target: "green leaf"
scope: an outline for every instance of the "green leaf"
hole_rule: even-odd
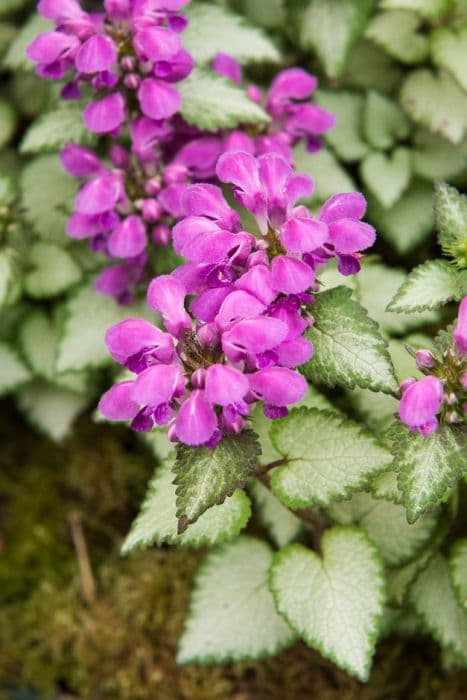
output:
[[[11,140],[16,130],[17,122],[16,113],[10,104],[6,100],[0,99],[0,148],[5,147]]]
[[[351,298],[351,290],[341,286],[318,294],[312,310],[315,321],[307,334],[314,346],[314,356],[304,367],[306,375],[315,383],[323,382],[330,386],[339,385],[349,388],[357,386],[390,393],[398,388],[386,343],[380,334],[376,323],[368,317],[366,310]]]
[[[412,271],[392,299],[388,306],[388,310],[401,313],[410,313],[430,309],[434,309],[452,300],[460,300],[467,292],[467,271],[459,271],[446,261],[442,260],[431,260],[419,266]]]
[[[56,442],[62,441],[70,432],[73,422],[78,414],[82,412],[88,402],[86,398],[70,391],[53,386],[42,380],[37,380],[28,384],[17,392],[18,405],[32,425]]]
[[[51,31],[52,27],[51,22],[46,20],[37,13],[33,13],[29,19],[18,32],[15,39],[11,44],[3,60],[3,66],[11,71],[24,70],[32,72],[35,64],[26,57],[26,47],[35,39],[38,34],[48,31]]]
[[[23,355],[34,374],[59,387],[81,394],[87,393],[88,387],[88,377],[86,373],[73,371],[66,373],[57,373],[55,366],[55,360],[59,335],[57,325],[41,309],[35,309],[21,323],[19,331],[19,344]]]
[[[358,161],[364,157],[369,149],[363,137],[362,126],[364,103],[364,99],[361,94],[341,91],[335,92],[319,90],[315,94],[316,104],[334,113],[336,120],[336,126],[325,134],[325,140],[334,150],[341,160],[348,162]]]
[[[399,424],[393,433],[394,467],[398,473],[398,485],[403,495],[403,502],[407,510],[408,523],[414,523],[421,514],[430,510],[440,503],[447,489],[461,477],[465,462],[466,437],[463,430],[444,426],[425,438],[417,432],[411,432]]]
[[[318,151],[314,153],[309,153],[303,144],[299,144],[294,150],[294,158],[297,172],[303,172],[309,174],[313,177],[315,186],[313,192],[313,201],[323,202],[333,195],[342,192],[348,192],[356,189],[355,183],[344,168],[340,164],[334,154],[328,148],[322,148]]]
[[[178,663],[215,663],[261,658],[275,654],[292,643],[296,637],[287,624],[276,612],[272,595],[268,589],[268,572],[274,554],[266,543],[245,536],[235,541],[208,555],[198,571],[183,634],[179,642],[177,659]]]
[[[426,183],[415,181],[400,199],[391,208],[385,208],[374,199],[370,198],[368,216],[371,221],[376,223],[378,232],[391,244],[400,255],[406,255],[418,245],[431,233],[433,224],[432,205],[432,187]]]
[[[193,56],[197,65],[206,64],[213,60],[218,52],[223,52],[229,55],[241,63],[247,63],[267,61],[278,62],[280,58],[280,54],[270,39],[258,28],[250,25],[241,17],[232,13],[221,7],[199,3],[186,8],[186,14],[189,20],[189,24],[183,35],[183,45]]]
[[[8,207],[13,204],[16,195],[14,182],[10,176],[2,173],[0,176],[0,206],[6,206]]]
[[[459,605],[467,612],[467,538],[457,540],[451,551],[449,562],[449,568],[452,585],[458,600]]]
[[[0,342],[0,396],[15,390],[30,379],[30,371],[18,355],[15,349],[5,342]]]
[[[305,9],[300,15],[300,42],[303,48],[313,49],[318,56],[328,77],[334,78],[341,75],[345,69],[348,56],[353,46],[362,34],[364,30],[370,14],[375,4],[374,0],[309,0]]]
[[[458,29],[449,29],[445,27],[441,27],[434,30],[431,35],[431,52],[434,63],[443,68],[446,68],[453,76],[464,90],[467,91],[467,26],[463,26]]]
[[[62,168],[56,155],[43,155],[35,158],[23,169],[20,184],[22,196],[22,205],[25,211],[25,216],[41,238],[64,245],[70,240],[65,232],[66,224],[73,207],[73,198],[76,193],[76,180],[67,175]]]
[[[285,461],[285,465],[272,469],[271,484],[272,491],[285,505],[294,509],[317,505],[325,506],[335,500],[345,498],[368,483],[369,478],[377,473],[388,469],[391,463],[391,456],[388,450],[379,445],[375,438],[360,425],[331,412],[302,408],[292,410],[287,417],[273,424],[271,435],[274,445]]]
[[[243,491],[237,490],[220,505],[216,505],[207,510],[183,535],[177,535],[176,499],[175,486],[172,482],[173,475],[170,460],[165,460],[161,466],[157,467],[150,484],[139,514],[134,521],[122,547],[122,554],[126,554],[137,548],[145,548],[155,544],[159,545],[166,543],[182,546],[197,546],[219,544],[237,536],[246,525],[251,514],[250,501]]]
[[[178,88],[182,98],[181,114],[186,121],[203,129],[214,131],[218,129],[229,129],[241,124],[266,124],[270,119],[262,108],[248,98],[245,91],[226,79],[211,71],[200,69],[195,69],[188,78],[181,82]]]
[[[9,307],[16,303],[21,293],[20,274],[19,260],[16,252],[9,248],[0,249],[0,309]]]
[[[238,488],[243,488],[251,470],[255,467],[260,451],[258,437],[252,430],[247,430],[238,435],[225,435],[214,449],[202,446],[194,448],[180,443],[177,448],[177,456],[173,469],[175,476],[178,532],[182,533],[209,508],[214,505],[219,505]]]
[[[443,136],[454,144],[459,144],[464,137],[467,127],[467,96],[450,76],[450,75],[442,71],[438,74],[434,74],[429,70],[423,69],[410,72],[403,84],[400,95],[401,104],[414,121]]]
[[[416,523],[411,525],[407,523],[404,507],[388,501],[376,499],[366,493],[357,493],[352,496],[350,500],[332,504],[328,509],[329,515],[338,523],[342,525],[349,525],[354,524],[365,531],[372,542],[377,546],[384,561],[388,566],[399,566],[406,563],[419,553],[431,536],[437,522],[437,517],[433,514],[422,516]]]
[[[401,334],[425,324],[435,322],[438,318],[438,314],[433,311],[400,315],[392,311],[386,310],[388,301],[392,298],[406,279],[406,272],[400,268],[390,267],[378,263],[364,265],[357,277],[357,293],[360,303],[367,309],[369,314],[380,326],[385,332]]]
[[[426,569],[420,574],[411,591],[410,599],[417,613],[422,617],[425,624],[435,638],[442,647],[451,650],[467,664],[467,617],[464,611],[457,602],[450,580],[448,566],[443,556],[439,555],[434,558]]]
[[[403,9],[413,11],[428,19],[436,19],[446,12],[449,7],[450,0],[381,0],[379,6],[383,9]]]
[[[326,531],[321,541],[322,557],[300,545],[291,545],[276,554],[271,571],[271,586],[278,610],[306,643],[324,656],[362,681],[367,680],[383,613],[385,595],[383,567],[376,549],[363,532],[355,528],[336,527]]]
[[[95,140],[94,135],[86,129],[83,119],[83,109],[81,104],[72,103],[61,106],[53,111],[42,115],[28,128],[20,146],[20,152],[26,154],[32,154],[44,151],[57,151],[62,147],[64,142],[70,142],[91,145]]]
[[[436,183],[435,187],[434,206],[435,223],[438,235],[438,241],[445,253],[455,258],[460,267],[467,267],[467,197],[459,192],[453,187],[445,183]]]
[[[386,150],[395,145],[399,140],[404,139],[410,134],[410,123],[404,113],[397,104],[387,97],[375,91],[371,90],[368,94],[366,99],[363,118],[364,128],[365,134],[368,141],[374,148]]]
[[[48,298],[60,294],[81,280],[82,276],[82,271],[68,251],[55,244],[46,242],[37,242],[30,247],[28,253],[28,263],[33,269],[27,273],[24,281],[26,292],[31,296],[37,298]]]
[[[5,52],[14,38],[16,34],[17,29],[14,24],[6,21],[0,21],[0,63],[1,65],[1,60]],[[0,12],[1,15],[1,9]]]
[[[286,19],[285,9],[285,0],[269,0],[266,5],[263,0],[242,0],[242,11],[254,25],[263,27],[269,29],[280,27],[283,25]]]
[[[361,39],[353,49],[350,55],[345,73],[340,80],[341,87],[346,87],[361,89],[365,91],[373,89],[386,94],[392,93],[400,83],[402,76],[402,72],[400,68],[386,52],[369,40]]]
[[[411,163],[410,152],[408,148],[398,147],[389,156],[382,153],[370,153],[362,162],[360,168],[360,172],[362,179],[366,186],[376,197],[383,207],[388,208],[392,207],[398,200],[409,185],[411,177]]]
[[[259,481],[254,479],[250,482],[249,487],[254,499],[257,508],[259,512],[259,517],[263,525],[268,532],[272,540],[277,547],[281,548],[292,542],[299,535],[303,529],[303,522],[287,508],[283,506],[279,500],[272,494],[270,490]]]
[[[429,43],[427,37],[418,33],[421,23],[420,17],[415,12],[394,10],[380,13],[373,18],[366,29],[365,36],[373,41],[394,58],[406,64],[415,64],[425,60],[429,52]]]
[[[73,292],[64,304],[64,312],[65,316],[57,353],[57,368],[58,372],[77,371],[87,368],[101,367],[113,363],[104,342],[105,333],[110,326],[126,318],[142,316],[143,309],[141,305],[119,306],[113,298],[98,293],[86,283]]]
[[[415,147],[412,150],[412,163],[414,173],[420,177],[432,182],[436,180],[454,177],[464,171],[466,162],[466,153],[465,148],[459,147],[452,144],[445,139],[424,129],[418,129],[415,135],[414,140]]]

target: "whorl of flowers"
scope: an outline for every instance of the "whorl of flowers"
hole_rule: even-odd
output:
[[[28,57],[36,63],[37,73],[44,78],[68,80],[62,91],[63,99],[78,99],[83,85],[90,87],[92,100],[84,110],[84,120],[88,130],[113,137],[104,157],[83,146],[68,144],[62,151],[61,158],[65,171],[80,180],[81,185],[67,229],[69,237],[89,240],[92,249],[114,261],[98,275],[95,286],[99,292],[112,296],[120,303],[129,303],[151,276],[151,251],[155,246],[169,243],[171,226],[184,214],[181,199],[184,189],[193,182],[216,181],[215,165],[219,154],[237,148],[255,154],[278,152],[292,164],[292,147],[303,138],[311,151],[319,147],[319,135],[333,126],[334,116],[311,103],[309,98],[317,83],[316,78],[302,69],[285,69],[276,76],[265,100],[258,86],[250,86],[247,91],[252,101],[263,102],[271,118],[270,124],[260,128],[256,135],[248,136],[242,131],[207,133],[185,123],[179,114],[180,96],[174,84],[188,76],[194,62],[181,43],[181,33],[188,21],[179,11],[190,0],[105,0],[103,13],[86,13],[78,0],[40,0],[38,10],[45,17],[55,22],[55,30],[40,34],[27,49]],[[218,54],[212,68],[238,83],[242,78],[241,66],[226,54]]]
[[[27,56],[36,63],[36,71],[42,78],[61,79],[70,74],[70,78],[61,93],[64,99],[78,99],[81,95],[81,84],[89,85],[98,98],[86,106],[84,116],[86,126],[92,132],[117,134],[124,122],[141,115],[157,123],[174,115],[180,108],[180,95],[174,84],[186,77],[193,69],[193,58],[181,45],[180,32],[186,27],[186,19],[178,12],[190,0],[104,0],[104,13],[87,13],[81,7],[79,0],[40,0],[38,10],[44,17],[55,22],[55,30],[40,34],[27,49]]]
[[[311,194],[313,183],[307,175],[295,174],[285,158],[272,152],[256,158],[250,152],[236,151],[223,154],[217,162],[217,178],[232,185],[237,202],[255,217],[258,225],[257,235],[243,230],[239,215],[226,201],[219,186],[198,183],[187,187],[180,198],[186,216],[173,229],[173,246],[188,261],[172,273],[154,279],[148,288],[148,304],[162,315],[166,332],[141,319],[129,319],[110,328],[105,339],[113,357],[137,376],[133,379],[116,384],[101,398],[100,411],[110,420],[131,420],[134,430],[149,430],[155,425],[168,424],[169,439],[192,445],[216,445],[224,433],[242,431],[254,403],[261,401],[268,419],[286,416],[288,408],[306,394],[307,382],[295,368],[310,359],[314,348],[303,332],[314,322],[311,313],[317,268],[336,256],[342,274],[358,272],[360,252],[373,244],[376,231],[361,220],[367,203],[360,193],[344,193],[328,199],[314,219],[305,206],[295,206],[298,199]]]
[[[453,345],[444,351],[442,358],[438,358],[428,350],[424,349],[415,353],[418,368],[427,376],[419,380],[410,378],[401,383],[402,397],[399,407],[399,418],[413,431],[417,431],[426,437],[438,429],[440,422],[452,424],[465,422],[467,415],[467,296],[460,303],[458,318],[453,334]]]

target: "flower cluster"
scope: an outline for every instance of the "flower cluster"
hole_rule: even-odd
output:
[[[453,346],[444,351],[442,359],[438,359],[428,350],[420,350],[415,353],[418,368],[427,376],[419,380],[410,378],[401,383],[402,397],[399,407],[399,418],[413,431],[417,430],[421,435],[428,436],[437,430],[440,422],[453,424],[465,421],[467,414],[467,297],[464,297],[460,305],[458,318],[453,334]]]
[[[265,416],[273,419],[287,415],[288,406],[300,400],[308,389],[305,379],[294,369],[310,359],[314,349],[304,334],[313,321],[310,311],[317,267],[335,256],[344,275],[358,271],[360,251],[374,243],[375,229],[360,221],[365,211],[365,200],[359,192],[336,195],[325,203],[315,219],[304,206],[295,206],[298,199],[311,193],[313,183],[308,176],[296,174],[284,158],[274,152],[257,158],[245,151],[224,153],[217,162],[217,178],[232,185],[236,199],[258,221],[257,235],[243,230],[239,213],[228,204],[218,186],[198,183],[185,188],[181,198],[185,216],[173,229],[173,248],[188,260],[171,274],[153,279],[148,290],[148,304],[162,315],[167,333],[138,318],[122,322],[108,330],[106,340],[111,356],[137,375],[135,379],[116,384],[101,398],[100,410],[110,420],[131,420],[135,430],[150,430],[154,424],[169,424],[169,438],[189,444],[214,446],[225,432],[238,432],[244,427],[253,403],[263,401]],[[187,296],[192,299],[186,311]]]
[[[84,116],[86,126],[95,133],[118,133],[123,123],[141,114],[156,124],[174,115],[180,109],[180,95],[174,84],[186,77],[193,68],[192,56],[181,46],[180,33],[186,26],[186,19],[178,12],[190,0],[104,0],[104,13],[88,13],[82,9],[79,0],[40,0],[38,10],[44,17],[55,22],[55,30],[40,34],[27,49],[27,55],[36,65],[36,71],[42,77],[50,79],[63,79],[69,72],[71,77],[62,90],[62,97],[66,99],[80,99],[82,83],[89,85],[98,98],[86,106]]]
[[[335,126],[335,118],[333,114],[313,103],[309,98],[318,85],[317,78],[301,68],[289,68],[279,72],[272,82],[266,95],[259,86],[253,85],[247,86],[247,94],[252,101],[262,105],[272,120],[256,135],[248,135],[241,131],[235,130],[226,138],[224,146],[225,151],[240,149],[258,155],[275,152],[283,156],[289,163],[293,163],[292,147],[300,141],[304,140],[309,151],[313,152],[321,148],[321,135]],[[239,63],[229,55],[218,52],[213,63],[214,70],[237,84],[242,84],[242,69]]]
[[[40,34],[26,50],[40,76],[52,79],[69,78],[61,93],[64,99],[79,99],[83,85],[90,88],[90,100],[84,112],[84,122],[91,131],[113,137],[104,157],[79,145],[68,144],[60,156],[66,172],[80,180],[81,185],[67,229],[69,237],[90,240],[91,248],[114,261],[99,274],[95,286],[99,292],[112,296],[120,303],[129,303],[150,277],[152,247],[169,243],[171,226],[184,214],[181,199],[184,189],[193,182],[216,181],[215,165],[219,154],[235,149],[258,155],[276,151],[292,164],[292,147],[303,138],[311,151],[319,146],[319,135],[333,126],[334,116],[310,102],[309,97],[318,84],[316,78],[302,69],[285,69],[276,76],[265,99],[258,87],[251,85],[246,91],[252,100],[263,103],[271,118],[270,124],[255,135],[248,135],[243,131],[207,133],[185,123],[179,114],[180,96],[174,84],[187,76],[193,67],[192,57],[181,45],[180,35],[186,24],[186,18],[179,12],[190,0],[104,0],[104,13],[90,13],[83,10],[79,0],[39,0],[38,10],[45,17],[55,22],[55,30]],[[242,81],[242,69],[235,59],[219,53],[214,62],[214,69],[238,83]]]
[[[67,225],[67,233],[72,238],[89,239],[92,249],[119,261],[103,270],[96,280],[96,290],[115,297],[120,304],[132,301],[135,288],[146,280],[148,259],[149,241],[157,245],[167,244],[170,239],[170,228],[174,221],[182,215],[181,196],[185,187],[192,181],[205,180],[214,176],[216,160],[220,152],[220,139],[210,135],[191,137],[179,130],[174,135],[174,129],[169,122],[160,127],[143,117],[130,124],[131,149],[115,144],[109,150],[110,168],[91,149],[69,143],[61,152],[61,162],[66,171],[83,182],[75,203],[75,210]]]

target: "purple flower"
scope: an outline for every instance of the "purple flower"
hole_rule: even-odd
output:
[[[439,412],[443,401],[444,391],[442,382],[436,377],[432,376],[427,376],[420,380],[411,382],[402,386],[403,393],[399,408],[399,415],[401,420],[413,431],[418,430],[422,435],[427,436],[433,433],[438,428],[438,420],[436,416]]]
[[[264,99],[262,92],[257,86],[251,85],[246,88],[247,95],[255,102],[263,105],[271,117],[267,133],[245,141],[244,137],[236,133],[226,138],[225,151],[234,150],[245,150],[253,154],[259,155],[274,152],[280,155],[289,163],[293,163],[292,147],[303,139],[309,151],[315,151],[321,147],[320,136],[335,125],[334,115],[310,101],[310,96],[317,86],[318,82],[315,76],[300,68],[290,68],[279,72],[273,81],[268,93]],[[242,70],[240,64],[228,54],[218,53],[213,62],[213,70],[239,85],[242,81]]]
[[[467,355],[467,296],[465,296],[462,301],[459,307],[458,317],[456,326],[454,330],[453,337],[455,345],[461,356]]]
[[[86,13],[75,0],[41,0],[37,9],[47,18],[55,22],[55,30],[38,36],[27,49],[27,55],[36,65],[37,73],[44,78],[61,79],[70,71],[70,78],[62,92],[62,97],[69,99],[80,98],[79,83],[87,82],[99,98],[86,106],[84,117],[86,125],[93,132],[115,134],[126,120],[144,115],[153,120],[166,120],[180,109],[180,95],[172,84],[185,78],[194,67],[190,54],[181,46],[180,33],[186,25],[185,19],[176,13],[186,2],[172,2],[109,0],[104,3],[105,12],[101,14]]]

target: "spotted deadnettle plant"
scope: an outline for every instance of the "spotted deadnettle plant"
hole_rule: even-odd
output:
[[[295,174],[289,164],[277,153],[258,157],[240,151],[223,154],[216,165],[219,180],[234,183],[234,193],[239,203],[257,219],[258,236],[243,230],[238,213],[228,205],[219,187],[203,183],[187,187],[180,198],[186,216],[173,229],[173,247],[189,261],[169,275],[154,279],[148,289],[148,304],[162,315],[168,334],[143,321],[131,320],[109,329],[106,342],[113,357],[138,375],[135,380],[118,384],[107,392],[100,403],[101,412],[111,420],[131,420],[135,430],[150,430],[154,424],[169,424],[169,438],[186,444],[216,446],[224,433],[240,433],[253,403],[263,401],[265,415],[272,419],[286,416],[288,406],[302,399],[308,387],[305,380],[294,368],[309,360],[314,348],[302,334],[314,322],[310,312],[317,268],[333,257],[339,258],[339,268],[345,275],[358,271],[360,251],[374,243],[375,230],[360,220],[365,211],[365,200],[358,192],[336,195],[326,202],[315,219],[304,206],[295,206],[298,198],[311,194],[312,182],[308,176]],[[185,309],[186,296],[192,296],[188,313]]]
[[[40,0],[38,10],[44,17],[55,22],[55,30],[39,35],[28,48],[27,55],[37,66],[37,73],[42,77],[55,80],[64,78],[69,72],[71,77],[61,92],[64,99],[80,99],[82,83],[89,85],[98,98],[87,105],[84,114],[86,126],[95,133],[118,133],[124,122],[142,114],[155,122],[169,118],[180,109],[180,95],[174,84],[186,77],[194,67],[192,57],[181,45],[180,33],[186,26],[186,19],[178,12],[190,0],[104,0],[104,13],[88,13],[82,9],[79,0]]]

